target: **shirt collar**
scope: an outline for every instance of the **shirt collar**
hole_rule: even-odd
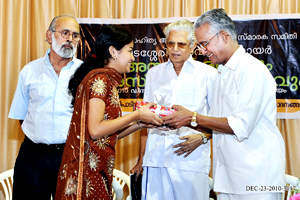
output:
[[[49,56],[51,49],[49,49],[51,48],[47,49],[44,60],[47,65],[47,66],[51,66],[52,68],[52,65],[50,61]],[[71,67],[74,63],[75,56],[74,55],[72,59],[65,67],[63,67],[67,69]]]
[[[50,59],[49,60],[50,49],[47,49],[44,60],[46,64],[51,66]]]
[[[239,62],[240,62],[241,57],[243,57],[243,55],[245,52],[245,50],[242,45],[239,45],[239,47],[234,53],[225,65],[227,67],[232,70],[236,70],[237,67]]]
[[[184,62],[182,70],[186,65],[193,67],[194,69],[194,64],[193,66],[192,61],[194,61],[193,57],[192,56],[191,54],[188,59]],[[169,58],[166,65],[166,67],[170,68],[171,66],[173,69],[173,65],[171,61],[170,60]]]

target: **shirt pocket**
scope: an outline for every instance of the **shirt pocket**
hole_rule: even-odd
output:
[[[41,99],[46,99],[50,97],[50,98],[55,94],[56,86],[56,81],[55,81],[45,74],[42,74],[39,78],[38,86],[36,86],[38,90],[38,94]]]
[[[178,100],[178,104],[191,108],[197,107],[197,101],[196,96],[197,92],[198,92],[196,87],[184,87],[177,93],[176,91],[176,97],[179,101]],[[202,101],[200,100],[198,99],[198,101]]]

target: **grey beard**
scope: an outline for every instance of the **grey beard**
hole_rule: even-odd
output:
[[[73,47],[73,49],[65,48],[62,46],[68,43],[65,43],[60,46],[59,45],[54,36],[54,34],[52,34],[52,48],[56,54],[58,54],[60,57],[65,58],[70,58],[74,56],[77,50],[77,44],[78,44],[77,42],[74,48],[74,46],[71,42],[71,44]]]
[[[66,58],[70,58],[74,56],[76,52],[76,50],[74,51],[72,51],[76,48],[70,49],[62,47],[61,47],[58,52],[55,52],[61,57]]]

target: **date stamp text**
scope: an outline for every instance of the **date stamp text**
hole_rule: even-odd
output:
[[[292,190],[296,189],[295,188],[295,186],[246,186],[246,191],[253,192],[261,191],[262,192],[282,192]]]

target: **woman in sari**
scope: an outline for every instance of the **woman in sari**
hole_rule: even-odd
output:
[[[70,81],[69,86],[69,90],[73,97],[74,110],[66,143],[57,182],[56,197],[57,200],[66,199],[96,199],[107,200],[112,198],[112,183],[115,158],[115,147],[117,140],[125,136],[142,128],[150,128],[155,125],[159,126],[163,124],[162,120],[148,109],[153,105],[151,103],[129,114],[122,116],[118,93],[116,88],[121,82],[122,74],[130,72],[131,62],[135,61],[132,54],[133,46],[133,36],[125,29],[114,26],[106,26],[101,29],[94,44],[94,56],[88,58],[86,62],[79,67]],[[137,121],[141,121],[145,123],[133,123]]]

